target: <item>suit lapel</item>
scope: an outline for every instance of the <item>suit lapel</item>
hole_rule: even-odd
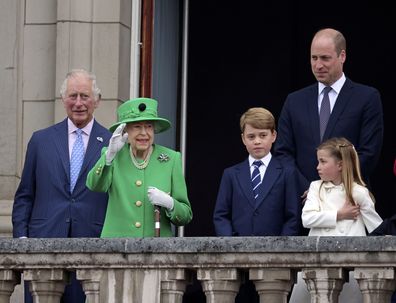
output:
[[[97,159],[97,155],[100,154],[102,147],[107,145],[108,142],[104,142],[107,140],[105,134],[101,130],[97,122],[94,119],[94,122],[89,139],[85,154],[83,163],[76,184],[74,191],[78,192],[81,188],[85,188],[85,180],[81,184],[81,177],[87,174],[89,169],[96,163]]]
[[[307,118],[312,138],[318,143],[315,145],[318,145],[320,141],[320,127],[318,107],[318,84],[316,84],[309,87],[307,95],[307,100],[308,104],[307,109],[308,116]]]
[[[238,167],[239,171],[237,174],[237,179],[239,183],[241,190],[246,198],[246,199],[250,205],[254,208],[257,206],[255,206],[256,202],[253,195],[253,191],[251,181],[251,176],[249,162],[247,158],[245,161],[241,163]]]
[[[351,81],[347,79],[342,88],[337,98],[335,105],[331,114],[324,134],[323,139],[324,140],[331,137],[330,135],[336,125],[336,123],[339,117],[344,110],[349,101],[353,91],[353,85]]]
[[[66,179],[70,181],[70,161],[69,157],[68,138],[68,134],[67,119],[66,119],[61,122],[55,125],[55,129],[54,140],[57,151],[59,155],[66,175]]]
[[[80,174],[87,170],[91,161],[95,161],[96,163],[96,155],[101,152],[100,151],[102,147],[106,145],[106,142],[104,142],[106,139],[101,132],[96,121],[95,120],[91,131],[91,132],[83,163]]]
[[[280,174],[281,174],[282,168],[279,162],[273,157],[272,157],[266,170],[262,183],[259,187],[259,192],[258,201],[256,201],[256,205],[259,206],[264,200],[277,180]]]

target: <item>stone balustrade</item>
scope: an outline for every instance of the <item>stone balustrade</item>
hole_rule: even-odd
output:
[[[87,303],[112,302],[159,302],[166,303],[182,301],[186,287],[194,278],[200,282],[208,303],[224,303],[233,302],[241,284],[242,278],[247,273],[250,280],[254,283],[262,303],[287,302],[287,297],[296,278],[296,273],[301,270],[311,293],[312,302],[338,302],[338,295],[349,272],[353,271],[362,293],[365,303],[388,303],[395,287],[396,247],[396,237],[237,237],[223,238],[207,237],[187,238],[99,239],[86,238],[70,239],[0,239],[0,303],[8,302],[15,285],[20,283],[22,273],[25,281],[29,281],[31,291],[37,302],[58,303],[71,271],[75,271],[87,296]]]

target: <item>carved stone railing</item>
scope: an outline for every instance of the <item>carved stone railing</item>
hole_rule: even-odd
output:
[[[22,273],[25,281],[29,281],[31,291],[37,302],[58,303],[71,271],[75,271],[87,296],[87,303],[109,302],[133,302],[156,303],[181,302],[187,285],[195,278],[200,282],[208,303],[220,303],[233,302],[241,284],[241,276],[248,272],[249,279],[253,281],[260,298],[260,302],[285,302],[296,276],[296,272],[301,270],[311,293],[312,302],[336,302],[348,271],[353,270],[366,303],[390,302],[391,294],[395,288],[396,244],[396,237],[259,237],[215,238],[200,238],[88,239],[0,239],[0,303],[8,302],[15,285],[20,283]]]

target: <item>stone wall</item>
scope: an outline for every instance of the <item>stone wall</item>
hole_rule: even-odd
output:
[[[94,72],[97,76],[98,85],[102,90],[102,101],[94,116],[105,126],[110,126],[116,118],[115,112],[120,100],[128,99],[130,82],[130,57],[132,0],[57,0],[0,0],[0,38],[4,43],[0,43],[0,127],[2,131],[0,138],[0,237],[10,237],[12,233],[10,217],[14,194],[19,182],[24,160],[27,144],[33,132],[51,125],[64,119],[65,113],[59,95],[59,88],[67,72],[74,68],[83,68]]]

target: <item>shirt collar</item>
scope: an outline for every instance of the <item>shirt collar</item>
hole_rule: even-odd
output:
[[[89,136],[90,136],[90,132],[91,133],[94,121],[94,118],[84,127],[80,129],[83,131],[84,135],[85,134]],[[79,128],[73,124],[75,123],[73,123],[68,117],[67,121],[68,125],[68,133],[70,134],[74,132]]]
[[[270,151],[267,155],[260,159],[257,159],[253,158],[250,154],[248,159],[249,161],[249,166],[252,166],[254,161],[261,160],[262,162],[265,166],[266,167],[268,167],[270,161],[272,157],[271,153]]]
[[[339,184],[340,185],[335,185],[333,182],[329,181],[325,181],[323,182],[323,186],[325,189],[340,188],[342,191],[344,187],[343,183]]]
[[[343,86],[346,80],[344,73],[343,73],[341,77],[336,82],[331,85],[331,88],[338,94],[340,93],[341,89]],[[320,95],[325,87],[327,86],[320,82],[319,81],[318,90],[318,95]]]

